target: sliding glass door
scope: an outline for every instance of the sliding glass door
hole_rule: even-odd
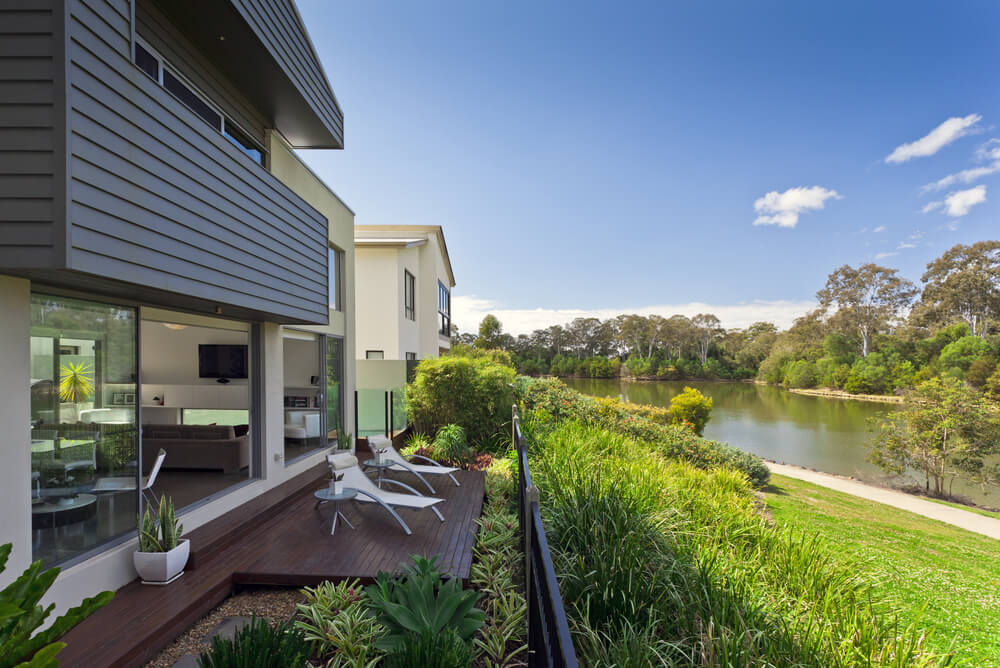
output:
[[[139,461],[137,417],[137,323],[135,308],[85,300],[33,293],[31,300],[30,356],[31,434],[31,521],[33,536],[33,560],[41,560],[45,566],[65,562],[121,535],[135,531]]]
[[[344,377],[345,370],[344,343],[344,338],[327,335],[326,340],[326,423],[327,443],[331,446],[335,445],[342,449],[351,447],[348,436],[345,431],[346,426],[345,417]]]

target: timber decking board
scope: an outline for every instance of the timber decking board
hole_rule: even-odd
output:
[[[199,554],[195,567],[190,567],[179,580],[165,587],[152,587],[133,582],[119,589],[111,603],[77,626],[62,639],[69,645],[58,656],[62,666],[141,666],[232,593],[235,584],[301,587],[329,580],[357,579],[369,584],[380,571],[398,572],[412,554],[439,555],[438,565],[442,572],[468,580],[477,519],[481,512],[485,482],[483,472],[457,472],[461,487],[457,487],[444,475],[430,481],[444,502],[438,505],[447,522],[441,523],[431,511],[398,511],[414,533],[407,537],[395,520],[375,503],[345,502],[340,506],[355,527],[354,531],[339,521],[335,536],[329,534],[333,505],[325,504],[316,509],[312,491],[326,484],[322,466],[304,473],[190,533],[192,556]],[[420,481],[393,474],[395,478],[416,486]]]

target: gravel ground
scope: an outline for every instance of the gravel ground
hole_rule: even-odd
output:
[[[147,664],[147,668],[169,668],[185,654],[198,654],[209,646],[203,638],[226,617],[256,615],[274,621],[288,620],[295,613],[297,604],[304,599],[298,589],[284,589],[260,588],[245,590],[229,598],[197,622]]]

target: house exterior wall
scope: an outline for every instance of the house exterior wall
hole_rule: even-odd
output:
[[[397,272],[397,279],[399,286],[399,299],[395,305],[398,321],[399,338],[397,347],[393,352],[392,359],[400,360],[404,359],[407,352],[416,353],[419,359],[423,357],[420,344],[421,330],[427,318],[426,308],[421,299],[422,286],[425,282],[422,258],[422,252],[423,246],[408,248],[401,248],[397,250],[398,267]],[[415,280],[415,320],[410,320],[405,316],[405,274],[406,270],[413,275]]]
[[[356,264],[355,280],[357,324],[356,359],[365,359],[367,350],[383,350],[387,359],[398,359],[400,321],[402,317],[402,279],[399,270],[399,261],[395,249],[377,248],[356,248],[355,258]]]
[[[423,319],[420,328],[420,358],[439,356],[441,350],[450,350],[450,336],[440,336],[439,331],[438,300],[438,282],[443,283],[446,287],[451,288],[450,279],[444,264],[443,257],[444,250],[440,246],[436,235],[428,235],[428,243],[422,248],[421,259],[422,272],[427,278],[418,288],[421,315]]]
[[[35,127],[25,129],[24,110],[0,104],[0,136],[12,136],[14,151],[1,151],[0,156],[0,269],[23,270],[29,278],[74,288],[83,281],[140,296],[157,289],[177,307],[211,312],[216,304],[226,304],[256,317],[289,323],[320,324],[327,323],[326,256],[327,221],[322,215],[131,63],[132,28],[168,42],[171,35],[159,34],[149,12],[141,11],[134,25],[128,0],[71,0],[42,12],[22,12],[3,17],[24,33],[23,46],[39,57],[24,69],[13,53],[0,52],[0,67],[37,80],[4,83],[9,99],[23,99],[36,113]],[[243,118],[254,116],[244,103]],[[257,3],[242,3],[249,13]]]

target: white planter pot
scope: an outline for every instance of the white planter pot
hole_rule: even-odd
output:
[[[166,552],[134,552],[133,557],[134,566],[144,584],[166,585],[182,575],[190,553],[190,544],[188,539],[181,539],[176,547]]]

